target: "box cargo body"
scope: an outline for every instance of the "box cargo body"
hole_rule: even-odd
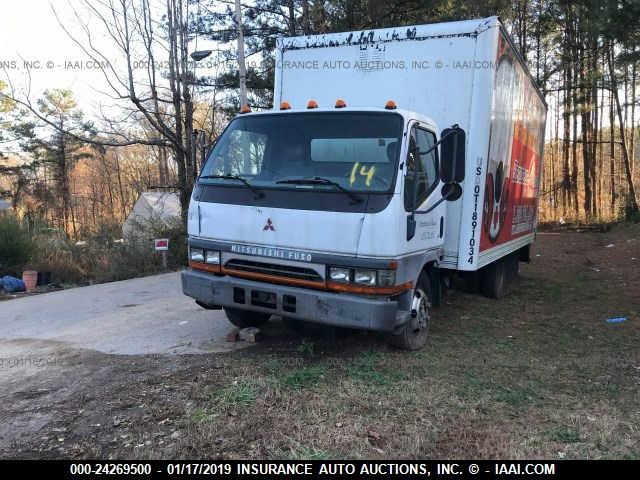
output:
[[[546,105],[497,17],[459,22],[277,39],[274,110],[240,114],[229,124],[210,153],[193,192],[188,214],[190,268],[182,274],[183,291],[205,308],[224,308],[230,321],[239,326],[258,326],[275,314],[292,321],[305,321],[386,332],[403,348],[420,348],[425,342],[432,309],[438,305],[445,280],[458,275],[479,279],[485,293],[498,298],[534,239],[542,162]]]
[[[350,108],[381,106],[391,98],[400,108],[428,115],[441,130],[456,123],[467,133],[466,170],[461,201],[447,203],[443,267],[465,270],[475,270],[533,241],[537,217],[537,199],[541,180],[546,104],[496,16],[488,19],[281,39],[277,45],[274,105],[287,100],[292,106],[303,107],[311,97],[321,105],[333,105],[337,98],[344,99]]]

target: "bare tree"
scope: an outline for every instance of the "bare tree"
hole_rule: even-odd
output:
[[[125,114],[122,119],[103,118],[104,131],[92,138],[77,138],[91,144],[116,147],[139,144],[153,146],[159,149],[160,167],[165,181],[167,168],[164,156],[168,150],[177,170],[177,184],[172,186],[178,190],[185,220],[196,173],[191,157],[192,150],[195,76],[188,53],[189,0],[165,0],[166,9],[161,11],[148,0],[82,0],[86,21],[77,9],[72,8],[75,19],[73,31],[60,17],[57,11],[53,10],[61,27],[80,49],[99,66],[113,101]],[[97,38],[108,37],[119,53],[115,63],[99,45]],[[46,121],[28,99],[19,99],[16,94],[10,96],[20,104],[27,107],[41,120]],[[135,128],[141,124],[147,128]]]

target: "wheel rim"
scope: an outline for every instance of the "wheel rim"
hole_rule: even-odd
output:
[[[419,288],[415,290],[411,310],[411,325],[413,333],[417,335],[427,330],[430,318],[430,303],[426,294],[422,289]]]

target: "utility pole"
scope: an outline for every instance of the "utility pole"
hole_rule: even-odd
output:
[[[235,0],[235,8],[236,24],[238,33],[237,46],[237,52],[239,72],[240,100],[240,108],[248,104],[246,85],[246,72],[244,48],[244,38],[242,24],[242,18],[240,0]]]

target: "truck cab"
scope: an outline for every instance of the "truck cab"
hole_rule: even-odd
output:
[[[240,327],[259,326],[272,315],[332,325],[388,332],[401,347],[420,348],[426,338],[432,304],[440,297],[436,271],[443,254],[446,210],[442,192],[453,158],[439,142],[439,128],[431,119],[416,112],[396,108],[392,100],[379,108],[351,109],[340,98],[332,108],[318,108],[311,99],[308,108],[293,110],[285,103],[279,111],[241,114],[230,123],[208,156],[194,190],[188,216],[190,268],[182,274],[184,292],[210,308],[223,307],[230,321]]]

